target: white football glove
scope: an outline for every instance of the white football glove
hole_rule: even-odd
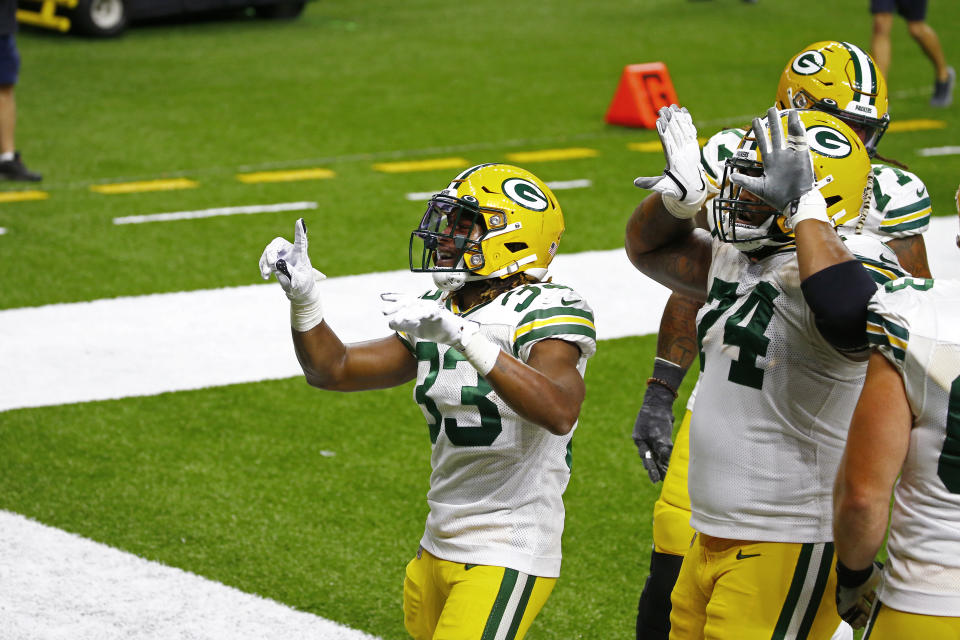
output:
[[[440,306],[436,302],[398,293],[382,293],[381,298],[384,303],[382,311],[387,318],[389,327],[394,330],[410,334],[427,341],[449,345],[461,352],[466,358],[483,376],[492,370],[500,352],[500,348],[481,333],[479,324],[461,317]]]
[[[319,287],[316,284],[326,278],[324,274],[312,267],[308,253],[308,242],[305,221],[301,218],[295,223],[295,239],[293,244],[281,237],[277,237],[267,245],[261,256],[259,263],[261,275],[266,281],[274,273],[291,303],[291,326],[298,331],[304,332],[319,324],[323,318]]]
[[[689,219],[694,217],[700,210],[708,195],[708,185],[700,159],[700,150],[697,138],[697,130],[687,109],[673,105],[660,108],[656,125],[666,158],[666,167],[662,175],[650,177],[638,177],[633,181],[636,186],[661,192],[664,205],[671,214],[680,219]]]
[[[786,141],[783,134],[780,115],[777,107],[770,107],[766,118],[770,136],[769,141],[762,122],[758,117],[753,120],[753,131],[763,163],[763,175],[758,177],[749,176],[741,173],[731,173],[731,181],[754,194],[786,216],[787,225],[792,229],[802,220],[813,219],[830,224],[825,201],[818,189],[833,180],[830,175],[815,184],[813,166],[804,124],[795,110],[789,110]]]
[[[854,628],[858,629],[865,626],[876,598],[876,588],[880,585],[882,565],[876,561],[872,564],[870,574],[863,582],[858,585],[841,586],[840,571],[838,567],[838,580],[836,594],[836,605],[840,617]]]

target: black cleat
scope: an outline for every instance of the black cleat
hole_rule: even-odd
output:
[[[35,172],[30,171],[23,163],[19,152],[15,152],[15,156],[12,160],[0,161],[0,180],[27,181],[34,182],[38,182],[42,180],[42,175]]]

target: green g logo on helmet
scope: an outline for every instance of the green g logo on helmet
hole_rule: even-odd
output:
[[[831,158],[838,159],[846,157],[850,155],[852,151],[852,146],[849,140],[840,132],[833,128],[822,125],[807,128],[807,136],[810,147],[814,152],[820,155]]]
[[[502,186],[503,194],[524,208],[539,212],[547,210],[549,202],[546,196],[536,184],[527,180],[513,177],[508,179],[503,182]]]
[[[797,56],[793,61],[791,66],[794,72],[801,75],[813,75],[823,69],[826,61],[825,57],[820,51],[814,50],[808,50]]]

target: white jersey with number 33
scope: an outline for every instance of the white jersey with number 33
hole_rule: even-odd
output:
[[[561,537],[565,514],[562,496],[570,477],[572,431],[561,437],[523,419],[500,399],[483,377],[455,349],[406,334],[399,335],[418,359],[417,383],[413,393],[428,423],[433,449],[428,502],[430,509],[421,545],[437,557],[454,562],[501,566],[543,577],[558,577],[561,561]],[[535,344],[543,339],[560,339],[577,345],[581,353],[577,368],[583,376],[587,361],[596,351],[596,336],[592,311],[582,297],[567,286],[543,283],[517,287],[461,315],[481,324],[482,333],[506,352],[526,363]],[[437,291],[424,296],[455,312],[459,311]]]

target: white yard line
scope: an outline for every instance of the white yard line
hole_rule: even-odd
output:
[[[960,154],[960,146],[941,146],[943,147],[923,148],[917,150],[918,155],[927,157],[934,156],[955,155]]]
[[[297,211],[317,208],[317,202],[293,202],[284,203],[212,208],[199,210],[127,216],[114,218],[112,222],[116,225],[149,223],[150,222],[180,220],[244,214],[254,214],[276,212]]]
[[[302,374],[291,345],[287,302],[279,286],[273,282],[260,285],[101,300],[0,311],[0,411],[134,396],[296,376]],[[599,340],[656,333],[668,291],[633,269],[622,250],[558,255],[551,270],[554,281],[576,288],[594,308]],[[346,342],[389,335],[379,308],[379,293],[389,291],[420,293],[432,287],[428,276],[396,271],[327,279],[321,284],[327,320]],[[953,242],[958,228],[955,216],[934,218],[925,239],[932,271],[937,277],[960,279],[960,253]]]
[[[304,638],[323,640],[374,640],[378,638],[312,614],[296,610],[275,601],[241,591],[176,568],[169,567],[42,524],[13,513],[0,510],[0,640],[28,639],[37,640],[156,640],[160,639],[247,640],[285,640]]]

